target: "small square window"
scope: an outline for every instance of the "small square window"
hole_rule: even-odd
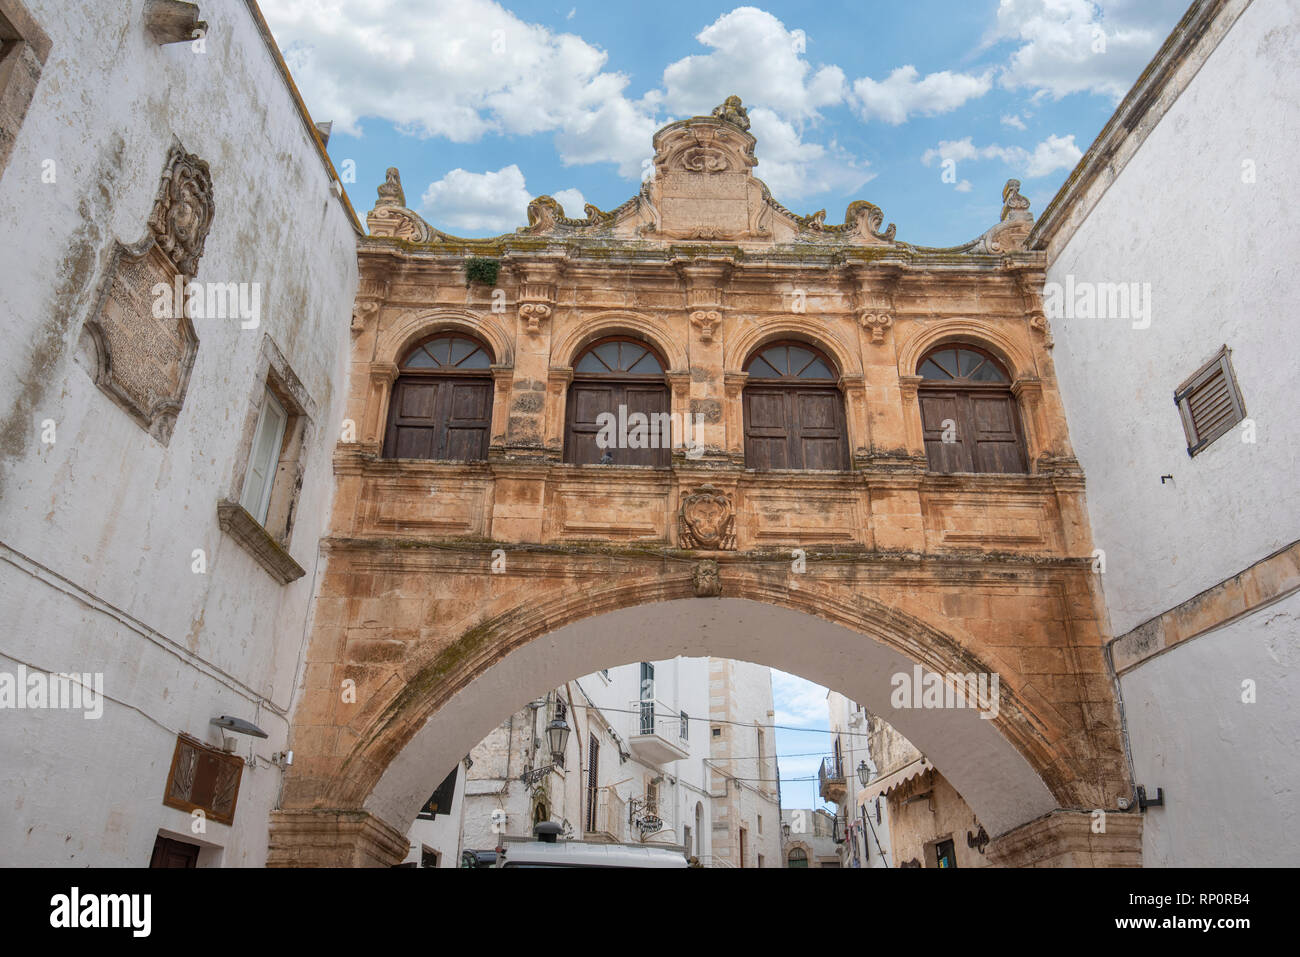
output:
[[[1230,361],[1230,351],[1225,344],[1215,356],[1188,379],[1176,390],[1175,397],[1186,435],[1189,455],[1194,456],[1218,438],[1225,434],[1245,418],[1245,408]]]
[[[712,730],[712,737],[721,737],[722,733],[722,729],[718,727],[714,727]]]

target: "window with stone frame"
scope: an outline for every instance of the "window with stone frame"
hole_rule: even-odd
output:
[[[51,41],[20,0],[0,0],[0,176],[2,176],[17,138],[17,134],[31,103],[45,63],[51,50]]]
[[[671,462],[670,397],[663,359],[646,343],[627,337],[612,337],[592,343],[577,357],[567,399],[564,462],[578,464],[666,466]],[[603,422],[608,414],[624,433],[602,448]]]
[[[462,333],[440,333],[412,347],[399,363],[399,374],[392,389],[384,450],[385,458],[461,461],[479,461],[487,458],[494,388],[491,372],[492,357],[486,345]]]
[[[288,552],[304,476],[304,453],[309,443],[315,412],[314,402],[269,336],[264,336],[257,377],[229,496],[217,505],[221,526],[283,585],[306,574]]]
[[[829,356],[809,344],[797,341],[781,341],[767,344],[750,357],[745,367],[748,378],[742,394],[746,467],[754,469],[845,470],[849,469],[848,440],[843,397],[838,386],[839,375]]]
[[[942,473],[1026,473],[1027,459],[1022,424],[1009,376],[1000,362],[984,349],[949,343],[931,350],[922,360],[917,371],[922,378],[917,391],[929,470]]]

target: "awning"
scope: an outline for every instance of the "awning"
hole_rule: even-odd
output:
[[[864,804],[925,773],[934,767],[925,758],[921,758],[898,770],[877,779],[858,792],[858,804]]]

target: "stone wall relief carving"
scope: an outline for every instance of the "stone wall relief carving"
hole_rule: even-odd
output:
[[[690,549],[735,550],[736,546],[734,510],[729,496],[716,486],[705,484],[690,493],[682,496],[679,512],[679,548]]]
[[[168,153],[144,240],[130,246],[117,242],[103,284],[84,331],[93,346],[95,383],[159,442],[167,445],[182,406],[199,342],[187,310],[189,281],[195,276],[216,209],[209,165],[176,143]]]

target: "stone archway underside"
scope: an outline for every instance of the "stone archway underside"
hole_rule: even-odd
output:
[[[427,793],[430,775],[460,759],[503,715],[574,676],[630,661],[707,654],[768,664],[840,690],[895,725],[940,767],[995,836],[1010,832],[1018,846],[1007,862],[1033,861],[1043,841],[1053,845],[1056,862],[1089,863],[1096,856],[1080,811],[1110,809],[1130,864],[1137,820],[1117,812],[1117,800],[1131,793],[1116,701],[1094,609],[1094,585],[1086,562],[977,558],[925,559],[807,549],[807,571],[793,573],[789,554],[654,552],[632,548],[513,546],[494,574],[492,545],[333,539],[310,644],[305,692],[294,718],[295,761],[272,826],[270,863],[387,863],[405,854],[404,831]],[[940,674],[996,673],[1000,679],[999,711],[991,721],[970,709],[893,709],[890,678],[916,664]],[[697,597],[701,568],[717,560],[722,597]],[[355,682],[355,703],[345,699],[345,682]],[[1076,813],[1065,825],[1057,808]]]

